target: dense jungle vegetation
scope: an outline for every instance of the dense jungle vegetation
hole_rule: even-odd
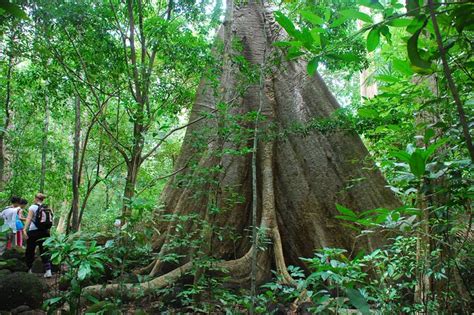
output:
[[[38,192],[46,195],[45,203],[53,212],[53,225],[43,245],[53,266],[53,277],[44,279],[39,257],[28,274],[23,245],[3,248],[13,228],[0,218],[0,313],[45,312],[52,314],[172,314],[177,313],[248,314],[471,314],[474,310],[473,194],[474,64],[474,5],[473,1],[425,0],[225,0],[2,0],[0,4],[0,201],[5,209],[14,195],[27,199],[29,208]],[[27,207],[19,213],[28,216]]]

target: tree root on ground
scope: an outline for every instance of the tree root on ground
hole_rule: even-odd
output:
[[[152,294],[158,289],[163,288],[171,284],[175,283],[178,279],[192,268],[192,262],[189,262],[175,269],[170,272],[146,282],[135,284],[127,283],[129,284],[119,284],[97,285],[87,287],[84,289],[84,293],[103,298],[118,295],[125,296],[131,298],[138,298],[144,295]]]
[[[143,267],[133,270],[133,274],[138,275],[142,275],[150,272],[150,270],[152,270],[155,265],[155,261],[152,261],[151,263],[144,267]]]

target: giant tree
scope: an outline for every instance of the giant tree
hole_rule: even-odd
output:
[[[400,204],[388,188],[379,171],[372,165],[370,156],[355,131],[334,129],[323,131],[312,127],[315,119],[327,119],[340,107],[319,75],[308,76],[305,61],[287,61],[273,45],[273,41],[285,39],[281,29],[275,25],[272,13],[264,6],[251,2],[231,11],[218,35],[224,48],[218,87],[208,78],[203,78],[190,117],[191,122],[205,114],[209,119],[199,121],[188,127],[176,168],[182,168],[193,157],[192,167],[170,180],[161,199],[164,209],[158,215],[160,234],[155,238],[154,247],[159,253],[156,261],[147,269],[154,278],[140,285],[127,285],[127,292],[131,294],[144,290],[148,292],[173,282],[194,268],[195,259],[204,251],[215,259],[213,269],[225,269],[231,277],[231,282],[243,285],[249,283],[252,259],[256,260],[257,281],[261,282],[268,277],[273,266],[286,282],[292,281],[286,270],[287,264],[301,264],[300,257],[310,256],[316,248],[334,246],[348,248],[374,248],[384,239],[380,236],[359,238],[337,221],[336,203],[358,211],[380,207],[396,207]],[[202,227],[202,218],[210,225],[225,231],[232,229],[239,237],[233,239],[220,237],[216,234],[195,232]],[[174,239],[182,240],[185,236],[205,237],[204,244],[207,250],[172,244]],[[257,130],[238,140],[231,135],[225,121],[231,116],[238,117],[232,127],[232,131]],[[272,245],[257,251],[258,240],[249,240],[249,228],[258,229],[260,240],[269,239]],[[120,289],[121,285],[108,285],[104,288],[100,285],[86,289],[94,294],[111,294]],[[252,227],[252,209],[256,207],[257,225]],[[171,252],[179,254],[172,262],[164,258]],[[181,221],[181,217],[196,217],[201,219]],[[219,113],[222,107],[228,107],[228,113]],[[256,167],[252,169],[252,156],[255,156]],[[251,134],[258,136],[255,150],[252,144],[256,137]],[[228,203],[239,195],[238,202]],[[223,52],[217,48],[216,55]],[[257,117],[249,120],[244,117]]]

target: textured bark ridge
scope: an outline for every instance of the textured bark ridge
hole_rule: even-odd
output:
[[[243,49],[240,53],[257,70],[262,63],[273,64],[266,73],[263,94],[258,82],[249,85],[241,96],[237,92],[242,85],[241,73],[236,66],[228,67],[224,65],[219,88],[212,87],[210,81],[203,79],[189,120],[194,121],[205,113],[214,113],[219,102],[232,100],[230,114],[244,114],[251,111],[257,111],[261,102],[263,115],[268,119],[261,124],[257,156],[258,221],[272,243],[267,250],[258,253],[258,281],[267,280],[271,270],[277,270],[287,282],[292,281],[286,271],[286,265],[302,265],[300,257],[312,257],[315,250],[323,247],[366,248],[376,245],[375,241],[364,238],[357,238],[334,217],[337,213],[336,202],[356,211],[381,207],[394,208],[400,204],[388,188],[380,172],[371,165],[368,152],[357,134],[337,131],[322,133],[315,131],[307,135],[293,134],[283,139],[265,140],[263,135],[268,125],[278,129],[288,129],[296,123],[303,124],[313,119],[328,118],[339,106],[319,75],[308,77],[305,61],[286,62],[271,44],[283,36],[270,11],[256,4],[248,4],[234,10],[232,23],[221,28],[220,37],[240,42]],[[250,141],[239,144],[217,135],[219,123],[217,114],[215,119],[204,119],[188,127],[176,168],[181,169],[195,156],[197,167],[189,167],[181,174],[172,178],[165,188],[162,198],[165,213],[178,215],[197,214],[225,230],[232,229],[241,236],[237,241],[227,238],[221,239],[200,233],[200,237],[209,237],[209,254],[224,261],[218,265],[229,270],[236,283],[248,284],[252,249],[250,239],[252,199],[251,155],[214,154],[225,149],[238,149],[252,146]],[[220,187],[213,195],[224,212],[217,215],[208,214],[208,195],[196,195],[197,190],[206,190],[206,182],[200,188],[189,184],[184,178],[200,178],[199,167],[220,166],[223,171],[216,175]],[[156,261],[147,269],[156,279],[144,284],[142,288],[156,288],[176,279],[183,272],[189,269],[192,253],[181,250],[186,256],[180,265],[170,265]],[[154,243],[161,256],[171,251],[167,245],[175,234],[175,223],[165,222],[158,226],[162,233]],[[202,135],[204,130],[210,135],[207,147],[203,150],[196,149],[197,138]],[[181,223],[188,233],[196,233],[198,226],[194,222]],[[229,205],[225,202],[236,194],[244,197],[245,202]],[[244,123],[245,127],[252,128],[252,123]],[[115,289],[109,286],[106,291],[110,292]]]

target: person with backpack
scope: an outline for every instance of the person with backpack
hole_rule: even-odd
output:
[[[42,260],[45,272],[44,277],[48,278],[52,276],[50,258],[43,245],[44,239],[50,237],[50,230],[53,220],[53,215],[51,210],[43,202],[46,197],[43,193],[38,193],[35,197],[33,205],[28,209],[28,214],[24,228],[24,235],[26,239],[26,245],[25,258],[30,274],[35,257],[36,246],[39,247]]]

